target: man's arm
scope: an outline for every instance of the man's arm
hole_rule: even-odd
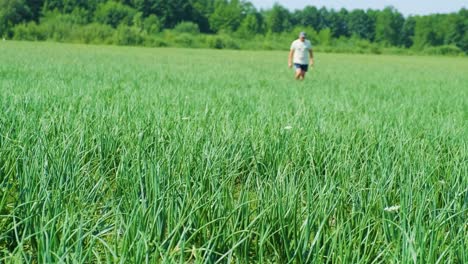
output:
[[[291,68],[292,66],[292,61],[294,53],[294,49],[291,49],[289,53],[288,62],[288,67]]]
[[[310,50],[309,48],[310,63],[311,67],[312,66],[314,65],[314,56],[312,48]]]

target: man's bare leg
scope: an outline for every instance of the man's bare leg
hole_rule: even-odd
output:
[[[305,71],[304,71],[300,69],[299,68],[296,72],[296,77],[295,75],[296,80],[302,80],[300,81],[304,80],[305,75]]]
[[[300,80],[302,75],[302,70],[301,69],[297,69],[295,73],[295,78],[296,80]]]
[[[301,71],[301,75],[300,79],[303,80],[304,80],[306,72],[305,71]]]

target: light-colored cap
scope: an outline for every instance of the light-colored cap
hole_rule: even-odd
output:
[[[306,33],[304,32],[300,32],[299,35],[299,37],[306,37]]]

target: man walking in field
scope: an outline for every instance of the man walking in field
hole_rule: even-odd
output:
[[[288,60],[288,64],[289,68],[292,68],[294,62],[295,72],[295,76],[296,80],[303,80],[307,71],[308,71],[309,65],[313,66],[314,62],[312,46],[310,41],[306,39],[306,35],[305,32],[301,32],[298,39],[292,42],[291,46]]]

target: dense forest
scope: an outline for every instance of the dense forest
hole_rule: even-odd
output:
[[[468,10],[464,8],[455,13],[405,17],[391,6],[381,10],[338,10],[308,6],[300,10],[292,11],[276,3],[271,9],[259,10],[250,1],[233,0],[0,0],[0,35],[7,39],[30,40],[46,40],[85,43],[129,45],[164,46],[263,49],[287,49],[289,43],[299,31],[306,31],[314,44],[324,50],[370,52],[379,53],[382,49],[404,50],[419,52],[447,54],[468,54]]]

